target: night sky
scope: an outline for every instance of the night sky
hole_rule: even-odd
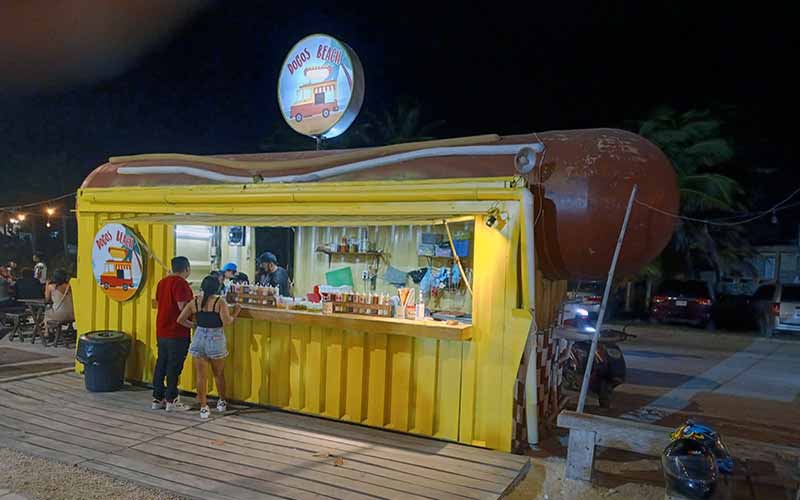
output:
[[[367,76],[365,108],[378,113],[405,97],[420,101],[425,119],[447,121],[437,134],[443,137],[494,132],[506,134],[569,128],[622,127],[663,103],[682,109],[734,104],[737,117],[726,125],[737,149],[736,171],[741,180],[776,187],[753,197],[756,205],[775,199],[800,185],[793,127],[797,80],[794,74],[796,31],[788,13],[713,2],[525,2],[525,8],[499,2],[422,4],[373,2],[340,7],[340,2],[225,2],[212,4],[116,74],[62,89],[0,90],[0,166],[6,179],[34,177],[2,192],[2,204],[20,203],[74,190],[85,175],[111,155],[153,152],[182,152],[202,154],[258,151],[266,136],[284,123],[278,113],[275,87],[283,58],[294,43],[307,34],[322,31],[344,40],[359,54]],[[762,183],[763,169],[777,170]]]

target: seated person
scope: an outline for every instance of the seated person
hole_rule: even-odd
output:
[[[44,288],[39,280],[35,279],[33,270],[30,268],[24,268],[21,273],[22,277],[16,281],[15,287],[16,297],[17,300],[27,300],[44,299]]]
[[[0,275],[0,318],[4,318],[4,315],[8,313],[22,313],[25,309],[25,305],[16,302],[13,295],[14,281],[7,277]]]
[[[45,322],[50,321],[74,321],[73,299],[69,282],[69,278],[64,270],[58,269],[53,275],[53,281],[47,284],[45,291],[45,300],[52,304],[45,312]]]

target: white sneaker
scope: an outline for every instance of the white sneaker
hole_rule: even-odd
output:
[[[186,405],[180,401],[180,397],[176,397],[174,401],[172,402],[167,401],[166,404],[165,409],[167,412],[180,411],[186,411],[192,409],[187,405]]]
[[[162,400],[153,399],[152,403],[151,404],[151,409],[154,410],[162,410],[166,408],[166,401],[162,399]]]
[[[206,405],[201,407],[200,412],[200,418],[204,420],[208,419],[210,415],[210,411],[209,407]]]
[[[219,413],[223,413],[228,410],[227,409],[227,402],[224,400],[220,399],[217,403],[216,409]]]

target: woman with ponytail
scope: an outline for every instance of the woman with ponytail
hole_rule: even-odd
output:
[[[240,312],[240,306],[236,304],[232,314],[224,299],[220,295],[220,282],[218,277],[210,275],[204,278],[201,284],[202,298],[197,297],[186,305],[178,318],[177,322],[185,327],[196,328],[188,351],[193,356],[197,379],[197,397],[201,405],[200,419],[208,419],[210,412],[207,402],[207,366],[210,364],[219,395],[219,399],[216,406],[218,412],[227,411],[226,392],[224,373],[224,361],[228,354],[223,327],[232,324]],[[194,322],[190,321],[191,316],[195,318]]]

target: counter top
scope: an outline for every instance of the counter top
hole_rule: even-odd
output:
[[[464,324],[448,325],[444,322],[431,320],[419,321],[404,319],[342,313],[326,314],[314,312],[261,307],[246,305],[242,305],[240,317],[258,320],[274,321],[285,323],[296,323],[331,328],[337,328],[367,332],[428,338],[434,338],[442,340],[470,340],[472,336],[472,325]]]

